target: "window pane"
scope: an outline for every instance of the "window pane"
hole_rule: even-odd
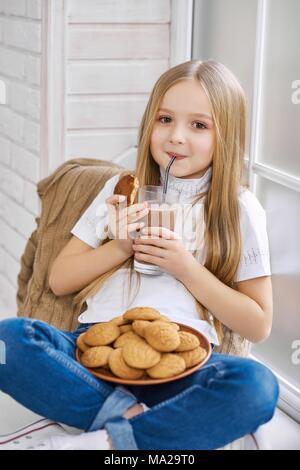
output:
[[[294,104],[291,97],[298,90],[292,89],[292,83],[300,78],[300,52],[299,48],[300,40],[300,0],[273,0],[268,3],[268,9],[266,29],[263,90],[262,95],[262,113],[259,160],[285,172],[300,177],[299,157],[300,135],[300,104]]]
[[[270,246],[272,280],[273,290],[274,312],[273,329],[271,335],[264,343],[253,345],[251,353],[269,364],[291,383],[300,389],[300,364],[293,363],[292,356],[295,351],[292,347],[295,340],[300,340],[300,245],[299,241],[300,225],[300,193],[264,179],[257,177],[257,195],[267,214],[267,224]]]

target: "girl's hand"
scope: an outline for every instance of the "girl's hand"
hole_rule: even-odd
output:
[[[179,235],[166,228],[160,227],[147,227],[141,230],[141,233],[146,236],[138,238],[134,240],[133,249],[135,253],[135,258],[139,261],[145,261],[159,266],[163,270],[179,280],[195,261],[195,259],[191,252],[186,249],[180,239]]]
[[[130,234],[138,229],[143,227],[140,222],[136,222],[148,214],[149,210],[146,203],[138,203],[127,207],[126,202],[126,197],[122,195],[113,195],[108,197],[105,202],[108,208],[108,217],[109,221],[108,223],[109,235],[114,239],[118,240],[121,248],[130,256],[134,253],[132,246],[133,246],[133,240],[130,236]]]

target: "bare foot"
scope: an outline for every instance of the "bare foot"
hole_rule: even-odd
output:
[[[143,407],[139,404],[135,404],[124,413],[123,416],[124,417],[128,419],[129,419],[137,415],[142,413],[143,411]]]
[[[124,413],[123,416],[125,418],[130,419],[130,418],[142,413],[143,411],[143,407],[139,404],[135,404]],[[112,449],[112,440],[110,436],[109,435],[108,442],[109,444]]]

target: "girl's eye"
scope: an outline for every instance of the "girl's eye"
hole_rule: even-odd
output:
[[[196,122],[194,123],[203,127],[195,127],[198,129],[206,129],[207,128],[203,123],[199,122]]]
[[[161,121],[164,120],[170,120],[172,119],[166,116],[161,116],[160,115],[159,120],[162,124],[168,123],[171,121],[165,122],[167,121]],[[206,129],[207,127],[206,125],[200,122],[195,122],[196,126],[197,125],[196,129]]]
[[[164,116],[160,116],[159,119],[160,122],[165,123],[165,122],[160,121],[163,119],[171,119],[168,117]]]

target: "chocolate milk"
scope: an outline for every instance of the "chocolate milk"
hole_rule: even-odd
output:
[[[168,229],[173,232],[175,231],[176,213],[176,209],[170,205],[166,204],[153,204],[149,203],[149,211],[146,216],[139,220],[140,223],[144,222],[145,224],[144,228],[147,227],[163,227]],[[139,261],[139,263],[148,265],[152,263],[150,263],[143,261]]]

